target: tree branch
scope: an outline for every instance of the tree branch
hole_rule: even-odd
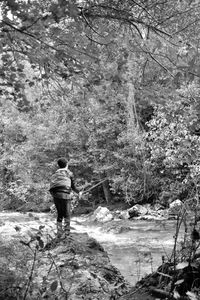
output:
[[[176,35],[183,31],[192,25],[196,24],[195,23],[200,21],[200,19],[197,19],[192,22],[188,24],[186,24],[188,25],[184,27],[177,31],[172,34],[175,35]]]
[[[152,31],[161,33],[164,35],[166,35],[171,38],[172,36],[172,35],[157,27],[150,24],[148,24],[141,20],[133,17],[132,15],[123,16],[122,14],[124,14],[122,10],[121,12],[119,9],[118,13],[122,13],[118,15],[106,13],[107,14],[94,13],[88,10],[86,11],[88,12],[84,12],[85,16],[86,16],[89,18],[98,18],[103,19],[114,20],[123,21],[124,23],[128,23],[132,25],[137,26],[134,24],[140,24],[152,30]]]
[[[157,21],[148,11],[148,10],[139,3],[134,0],[130,0],[138,6],[138,7],[142,8],[142,11],[143,9],[146,13],[147,14],[155,21],[157,22]]]
[[[86,17],[82,9],[81,11],[81,15],[85,21],[86,23],[91,29],[93,31],[98,35],[101,37],[105,38],[105,37],[97,32],[89,22]]]
[[[4,24],[10,27],[14,30],[21,33],[22,34],[26,35],[32,38],[38,42],[57,52],[57,51],[61,50],[57,48],[51,45],[50,45],[44,41],[39,38],[38,38],[34,35],[26,31],[19,28],[18,28],[10,23],[5,21],[2,21]],[[76,52],[80,53],[89,57],[93,59],[98,60],[98,58],[91,55],[87,53],[73,47],[66,43],[61,44],[70,48]]]
[[[113,43],[113,41],[106,43],[102,43],[97,41],[90,37],[86,34],[86,36],[90,41],[102,46],[107,46]]]
[[[168,72],[170,76],[174,78],[174,75],[163,65],[150,53],[148,53],[151,58],[164,69],[164,70]]]

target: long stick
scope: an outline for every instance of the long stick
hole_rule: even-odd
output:
[[[82,194],[83,193],[84,194],[88,192],[96,187],[101,184],[109,178],[104,178],[104,179],[96,184],[85,191],[83,190]]]

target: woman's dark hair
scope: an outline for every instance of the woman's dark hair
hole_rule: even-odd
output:
[[[67,160],[65,158],[62,158],[58,159],[57,163],[60,168],[65,168],[67,165]]]

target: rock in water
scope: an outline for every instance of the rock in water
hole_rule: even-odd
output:
[[[128,220],[130,217],[129,211],[125,210],[126,211],[122,211],[120,215],[120,218],[124,220]]]
[[[137,217],[142,215],[142,216],[147,214],[148,212],[147,208],[141,205],[137,204],[135,205],[128,210],[130,217],[130,218]]]
[[[108,208],[99,206],[94,212],[92,216],[90,217],[90,221],[103,223],[111,221],[113,219],[113,215],[109,210]]]
[[[169,209],[168,213],[171,215],[175,215],[179,213],[183,205],[182,201],[178,199],[176,200],[171,203],[170,202]]]

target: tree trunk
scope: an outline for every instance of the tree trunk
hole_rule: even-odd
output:
[[[111,196],[112,198],[109,186],[109,183],[107,179],[106,181],[105,181],[102,183],[104,195],[107,203],[109,203],[111,200]]]

